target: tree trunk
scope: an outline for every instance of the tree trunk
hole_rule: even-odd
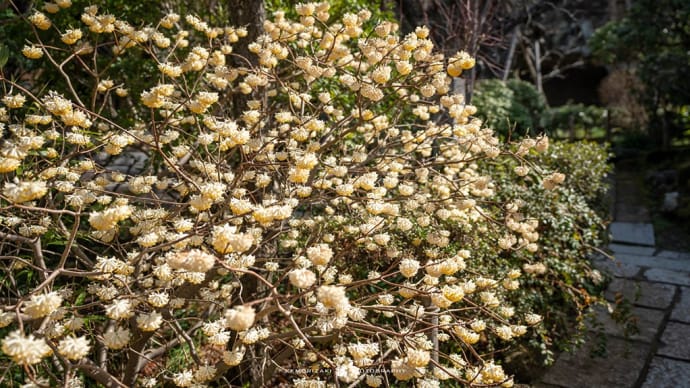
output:
[[[250,53],[248,49],[248,44],[256,40],[263,33],[263,24],[265,20],[265,10],[263,0],[227,0],[227,9],[232,11],[229,13],[230,19],[229,21],[232,26],[239,27],[245,27],[248,32],[247,36],[238,42],[234,47],[234,53],[240,58],[236,58],[235,64],[239,66],[246,66],[250,64],[254,67],[257,63],[257,59],[255,55]]]
[[[249,44],[256,41],[264,32],[263,26],[265,19],[265,9],[263,0],[226,0],[225,4],[230,12],[230,24],[235,27],[245,27],[248,35],[233,45],[233,58],[232,65],[239,68],[254,67],[258,66],[258,58],[256,54],[250,52],[248,48]],[[232,102],[232,111],[235,118],[239,118],[247,108],[247,101],[254,99],[263,99],[259,92],[255,91],[250,94],[235,93],[231,94]],[[243,373],[239,378],[243,386],[261,386],[263,381],[262,366],[259,362],[249,365],[248,373]],[[252,276],[243,277],[242,283],[241,300],[245,302],[254,300],[261,291],[259,282]],[[255,355],[261,358],[264,350],[257,349]],[[234,371],[240,371],[236,367]]]
[[[534,53],[535,61],[534,59],[535,65],[536,83],[537,89],[541,95],[544,95],[542,77],[541,60],[542,60],[540,43],[538,39],[534,43]]]
[[[616,0],[608,0],[608,12],[610,20],[618,20],[619,18],[618,1]]]
[[[509,76],[512,65],[514,55],[518,40],[519,40],[520,31],[520,27],[515,27],[512,34],[509,49],[505,63],[504,68],[502,79],[504,82],[507,81]]]
[[[257,56],[249,51],[248,45],[256,40],[263,32],[263,26],[265,19],[265,10],[263,0],[226,0],[227,9],[230,10],[230,25],[237,27],[243,27],[247,29],[248,34],[233,46],[233,58],[232,65],[236,67],[253,67],[258,65],[258,60]],[[258,96],[236,93],[232,95],[232,104],[234,117],[239,117],[246,108],[246,102]]]

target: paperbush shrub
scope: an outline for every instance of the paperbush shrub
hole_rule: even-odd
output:
[[[549,197],[566,176],[538,163],[531,151],[547,152],[548,138],[527,139],[513,146],[503,144],[473,115],[477,109],[449,92],[450,80],[475,64],[464,51],[448,59],[434,52],[426,27],[400,38],[395,24],[384,21],[365,33],[361,26],[370,16],[366,10],[331,21],[327,3],[298,4],[299,20],[289,20],[279,11],[264,25],[265,34],[248,46],[260,65],[234,68],[225,62],[246,32],[241,28],[211,26],[195,15],[166,14],[155,26],[136,27],[90,5],[81,15],[81,25],[56,25],[50,20],[71,2],[62,0],[28,14],[34,35],[21,54],[42,64],[64,87],[61,93],[48,85],[2,78],[0,228],[3,275],[0,343],[4,379],[49,386],[204,386],[211,384],[271,386],[287,382],[299,387],[320,387],[332,383],[437,386],[442,379],[466,385],[511,387],[513,380],[497,360],[492,343],[505,348],[542,321],[542,316],[514,306],[510,295],[534,280],[534,271],[523,275],[518,265],[487,266],[488,259],[508,252],[534,264],[545,260],[538,245],[540,221],[523,210],[541,214],[539,197],[515,201],[512,185]],[[145,59],[147,72],[123,75],[116,63],[131,54]],[[481,167],[529,162],[541,167],[527,176]],[[250,96],[244,113],[235,118],[229,103],[237,95]],[[135,79],[139,92],[133,93],[124,79]],[[442,114],[451,121],[443,125],[430,119]]]

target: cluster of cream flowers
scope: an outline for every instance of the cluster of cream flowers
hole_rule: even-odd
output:
[[[436,386],[448,378],[468,384],[512,386],[511,376],[472,348],[493,341],[508,341],[540,322],[542,317],[507,306],[504,295],[520,287],[520,270],[511,269],[478,274],[473,262],[506,250],[538,250],[538,222],[521,212],[521,204],[502,204],[491,201],[500,190],[481,162],[515,157],[528,162],[530,152],[544,152],[549,139],[528,139],[512,152],[472,115],[477,110],[452,92],[453,79],[475,64],[465,51],[448,58],[434,52],[425,27],[401,37],[395,23],[370,21],[370,12],[349,13],[331,23],[328,2],[298,4],[299,20],[290,20],[280,11],[263,25],[265,33],[249,45],[255,65],[231,66],[228,58],[245,29],[212,27],[198,17],[169,14],[155,27],[136,28],[90,5],[81,16],[85,27],[65,30],[55,43],[78,59],[83,54],[104,55],[88,47],[111,45],[111,56],[123,56],[135,45],[148,54],[160,74],[140,95],[130,95],[118,73],[97,72],[96,92],[82,97],[74,90],[45,92],[37,97],[14,91],[4,96],[0,122],[10,130],[0,154],[2,182],[0,232],[34,238],[15,240],[34,250],[36,241],[61,239],[65,252],[46,251],[34,264],[50,275],[40,287],[59,291],[36,291],[3,310],[20,312],[0,321],[44,320],[29,337],[17,331],[2,339],[2,351],[19,364],[35,364],[51,355],[50,340],[59,357],[105,385],[108,374],[125,384],[163,384],[141,370],[144,364],[184,346],[180,369],[159,371],[178,386],[203,386],[234,366],[280,363],[332,370],[332,375],[291,374],[279,368],[263,374],[265,386],[282,373],[297,386],[321,386],[332,380],[378,387],[386,379],[415,380],[419,386]],[[125,173],[114,167],[107,158],[134,152],[144,148],[149,155],[139,173]],[[27,58],[42,61],[62,54],[38,35],[22,52]],[[77,360],[95,357],[97,348],[111,355],[100,362],[128,362],[127,369],[116,365],[95,373]],[[50,17],[36,10],[29,19],[40,31],[52,28]],[[89,106],[131,106],[132,114],[89,111]],[[249,97],[239,117],[232,116],[233,94]],[[554,172],[543,181],[545,189],[555,189],[565,176]],[[69,6],[67,1],[45,4],[50,14]],[[78,324],[85,314],[100,316],[88,325]],[[515,180],[529,174],[527,164],[516,173]],[[20,231],[20,225],[34,223],[38,228]],[[18,86],[4,79],[6,91]],[[248,352],[265,360],[246,359]],[[527,275],[540,270],[525,266]]]
[[[44,339],[36,339],[33,335],[25,336],[19,331],[15,331],[4,337],[2,343],[2,352],[12,358],[12,361],[20,365],[30,365],[38,363],[45,357],[52,354],[52,350],[46,343]]]

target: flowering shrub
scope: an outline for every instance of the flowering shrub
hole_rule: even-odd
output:
[[[526,163],[530,150],[547,151],[548,138],[524,139],[512,152],[473,116],[475,108],[449,92],[451,80],[475,64],[464,51],[448,59],[434,52],[425,27],[401,38],[394,23],[382,22],[365,34],[366,10],[331,22],[327,3],[298,4],[299,21],[288,20],[280,11],[264,24],[265,34],[248,46],[258,59],[258,66],[230,67],[226,61],[245,32],[242,28],[213,27],[194,15],[167,14],[156,26],[137,28],[90,5],[81,16],[82,26],[64,29],[53,24],[50,15],[71,4],[58,0],[30,13],[34,36],[22,55],[50,66],[66,87],[62,91],[3,78],[0,219],[4,273],[1,352],[15,364],[5,375],[23,373],[28,381],[53,386],[97,382],[107,386],[200,386],[223,379],[228,385],[289,383],[302,387],[363,383],[373,387],[413,380],[420,386],[436,386],[448,378],[469,385],[510,387],[513,380],[490,353],[477,352],[488,340],[507,344],[541,322],[542,316],[513,308],[508,301],[524,277],[518,268],[488,268],[482,263],[506,250],[530,257],[537,251],[539,221],[522,212],[523,203],[504,201],[512,187],[499,185],[483,164]],[[142,55],[159,73],[140,93],[132,94],[112,64],[128,55]],[[553,190],[566,177],[546,169],[523,184],[538,191]],[[240,117],[232,116],[233,95],[250,97]],[[65,69],[82,69],[78,80]],[[518,170],[507,180],[524,180]]]

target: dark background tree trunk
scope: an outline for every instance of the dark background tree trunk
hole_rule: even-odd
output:
[[[248,50],[248,45],[256,40],[263,32],[263,24],[265,20],[265,9],[263,0],[226,0],[226,5],[229,12],[229,21],[232,26],[246,28],[248,33],[246,37],[242,38],[238,42],[233,45],[233,60],[231,64],[236,67],[252,67],[257,66],[258,62],[257,56]],[[232,93],[232,102],[234,117],[239,117],[246,108],[247,101],[256,97],[251,94],[247,95],[239,93]]]
[[[225,4],[229,13],[229,23],[236,28],[244,27],[248,32],[246,36],[233,45],[233,55],[231,65],[238,68],[258,67],[258,58],[256,54],[250,52],[248,48],[249,44],[256,41],[263,32],[263,26],[266,14],[263,0],[226,0]],[[247,357],[259,360],[252,365],[247,374],[237,366],[229,372],[234,376],[227,376],[232,380],[238,378],[243,386],[249,385],[253,387],[263,386],[263,380],[261,360],[265,355],[262,349],[249,348]],[[231,94],[231,101],[233,117],[239,118],[247,108],[246,105],[249,100],[261,98],[255,91],[247,95],[237,92]],[[252,276],[248,276],[243,279],[243,287],[241,293],[241,300],[245,302],[256,299],[261,291],[259,282]]]

